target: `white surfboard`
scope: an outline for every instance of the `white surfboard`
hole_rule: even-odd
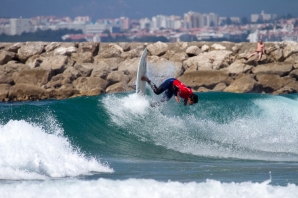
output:
[[[146,75],[147,65],[146,57],[147,53],[147,49],[145,48],[140,59],[140,61],[138,67],[136,82],[136,93],[142,95],[146,94],[145,93],[146,87],[146,81],[142,81],[141,78],[141,77]]]

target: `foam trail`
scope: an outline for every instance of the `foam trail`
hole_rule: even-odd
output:
[[[122,127],[129,129],[130,133],[138,137],[140,141],[151,141],[156,144],[178,152],[200,156],[226,158],[233,158],[257,160],[284,161],[298,161],[298,133],[295,126],[298,124],[298,102],[293,100],[282,97],[273,97],[251,100],[252,105],[249,109],[250,113],[239,111],[243,113],[230,118],[228,114],[221,115],[228,121],[222,122],[218,122],[212,117],[210,112],[204,112],[204,103],[200,109],[196,111],[197,106],[187,108],[175,103],[173,100],[160,108],[150,108],[148,98],[144,97],[141,100],[143,105],[134,105],[141,101],[135,96],[131,95],[124,97],[118,97],[115,95],[103,99],[103,103],[113,122]],[[222,112],[227,108],[225,104],[211,109],[215,112]],[[126,106],[128,101],[134,108]]]
[[[13,197],[39,197],[43,198],[52,197],[74,198],[78,197],[104,197],[108,198],[113,197],[131,198],[138,197],[149,198],[153,197],[186,198],[190,197],[197,198],[207,198],[212,197],[219,198],[236,198],[240,197],[245,198],[278,198],[283,197],[292,198],[296,198],[298,193],[298,187],[293,184],[289,184],[286,186],[271,186],[269,180],[261,183],[246,182],[240,183],[223,183],[213,180],[208,180],[205,182],[200,183],[192,182],[188,183],[172,182],[159,182],[154,180],[136,179],[131,179],[122,181],[116,180],[99,179],[91,181],[69,180],[46,181],[40,182],[27,182],[4,184],[0,185],[0,197],[4,197],[8,198]]]
[[[63,137],[63,131],[57,126],[52,126],[53,131],[47,131],[43,128],[33,123],[30,123],[23,120],[15,121],[17,120],[11,120],[4,125],[0,125],[0,179],[8,179],[12,180],[27,179],[44,179],[50,177],[55,177],[55,178],[71,176],[76,176],[84,174],[88,174],[92,171],[99,172],[110,172],[114,171],[107,166],[102,164],[94,158],[89,158],[79,151],[79,149],[73,148],[67,138]]]

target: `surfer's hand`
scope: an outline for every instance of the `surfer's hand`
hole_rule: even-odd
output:
[[[179,103],[180,103],[180,100],[178,96],[175,96],[176,101]]]

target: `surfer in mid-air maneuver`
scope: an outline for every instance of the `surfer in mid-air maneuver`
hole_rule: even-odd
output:
[[[179,96],[184,99],[184,106],[188,105],[186,104],[192,105],[198,102],[198,96],[192,92],[191,88],[186,86],[178,80],[174,78],[170,78],[166,80],[158,87],[146,77],[144,75],[141,79],[142,81],[146,81],[150,86],[154,92],[154,93],[158,95],[162,93],[163,93],[163,98],[162,96],[161,102],[165,102],[170,100],[173,95],[178,103],[180,103],[180,98],[177,96]]]

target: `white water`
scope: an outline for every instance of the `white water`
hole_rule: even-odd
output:
[[[252,100],[258,113],[237,117],[227,123],[219,123],[214,121],[210,118],[202,116],[204,109],[200,109],[196,106],[190,107],[186,107],[186,110],[177,108],[178,104],[172,101],[160,108],[151,108],[149,104],[151,97],[138,97],[135,93],[124,97],[110,96],[105,97],[102,102],[114,123],[127,129],[130,129],[130,133],[138,136],[141,141],[152,141],[156,144],[183,153],[187,153],[199,156],[226,158],[232,157],[233,158],[259,160],[288,161],[298,161],[298,131],[296,127],[298,124],[298,102],[294,100],[283,97],[274,96],[262,99]],[[174,111],[180,111],[179,116],[174,116],[178,113]],[[221,108],[215,111],[221,111]]]
[[[62,136],[64,131],[56,124],[52,124],[47,130],[36,124],[27,122],[23,120],[10,120],[9,122],[0,126],[0,179],[9,180],[18,180],[56,178],[89,174],[91,171],[100,172],[114,172],[108,166],[103,164],[98,160],[94,158],[88,158],[78,150],[80,149],[73,148],[68,139]],[[48,120],[48,123],[55,123],[53,120]]]
[[[298,192],[298,187],[292,183],[284,187],[280,186],[271,186],[269,180],[261,183],[246,182],[240,183],[223,183],[213,180],[208,180],[205,182],[200,183],[192,182],[188,183],[174,182],[159,182],[154,180],[136,179],[130,179],[122,181],[118,180],[98,179],[99,180],[85,181],[69,179],[67,180],[49,180],[41,182],[28,181],[24,182],[17,182],[6,184],[0,184],[0,197],[12,198],[14,197],[31,198],[35,197],[46,198],[59,197],[66,198],[97,197],[114,198],[118,197],[125,198],[132,198],[136,197],[149,198],[185,198],[211,198],[209,197],[218,198],[285,198],[297,198]]]

